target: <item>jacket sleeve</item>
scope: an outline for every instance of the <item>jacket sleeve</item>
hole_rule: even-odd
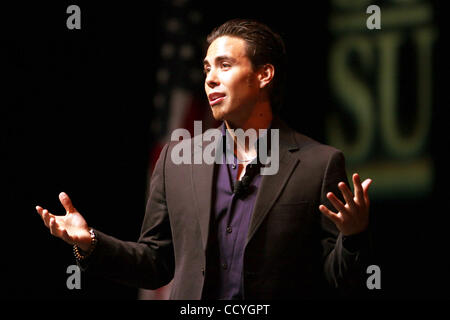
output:
[[[174,273],[174,256],[171,231],[165,195],[165,160],[167,155],[168,143],[162,150],[152,175],[150,185],[150,191],[140,237],[138,242],[123,241],[95,230],[98,241],[95,249],[89,257],[82,263],[81,267],[110,279],[126,285],[150,289],[156,289],[170,282]]]
[[[364,289],[366,276],[365,271],[366,263],[370,249],[369,231],[365,231],[360,234],[348,237],[343,237],[333,222],[320,212],[321,215],[323,256],[325,277],[330,284],[344,294]],[[345,182],[350,189],[353,189],[348,183],[345,167],[345,159],[342,152],[336,151],[330,157],[325,172],[322,184],[320,202],[333,211],[338,212],[326,197],[328,192],[332,192],[345,204],[343,197],[338,187],[339,182]]]

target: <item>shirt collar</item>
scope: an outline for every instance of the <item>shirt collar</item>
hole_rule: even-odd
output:
[[[221,126],[222,140],[224,156],[224,160],[226,160],[226,156],[228,155],[232,155],[227,163],[237,163],[237,158],[234,153],[234,149],[232,149],[232,144],[231,142],[233,138],[227,129],[225,122],[223,121]],[[267,144],[269,151],[270,149],[270,143],[271,139],[267,139],[267,135],[270,131],[273,123],[272,120],[267,129],[263,134],[259,135],[259,130],[256,130],[258,135],[258,137],[256,141],[255,142],[255,147],[257,151],[257,156],[258,154],[258,144],[260,140],[267,140]],[[255,160],[251,162],[253,164]],[[259,165],[263,166],[265,165],[261,164]]]

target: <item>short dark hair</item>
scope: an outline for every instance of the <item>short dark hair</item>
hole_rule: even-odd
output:
[[[275,74],[270,87],[270,100],[273,111],[278,112],[283,102],[284,92],[284,86],[286,78],[286,51],[284,42],[281,36],[271,30],[267,25],[251,19],[234,19],[226,22],[213,30],[207,37],[207,41],[208,47],[216,39],[223,36],[230,36],[243,39],[247,45],[247,53],[254,69],[268,63],[273,65],[275,69]]]

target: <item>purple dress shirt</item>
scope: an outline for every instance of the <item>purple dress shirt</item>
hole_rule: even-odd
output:
[[[258,169],[256,174],[252,179],[248,192],[245,197],[239,197],[233,192],[234,188],[234,184],[237,180],[238,166],[238,160],[231,151],[232,159],[225,161],[226,153],[223,155],[224,159],[223,164],[216,164],[215,173],[215,186],[214,184],[212,215],[214,222],[212,225],[212,239],[215,243],[216,257],[216,263],[220,263],[216,275],[214,293],[215,299],[243,299],[243,291],[242,280],[244,250],[252,213],[256,198],[257,191],[262,178]],[[223,123],[222,128],[223,138],[228,134]],[[251,165],[255,166],[257,164],[248,164],[246,171],[248,172]],[[227,145],[229,151],[231,147]]]

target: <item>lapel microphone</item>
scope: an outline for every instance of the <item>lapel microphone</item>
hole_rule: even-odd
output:
[[[245,174],[244,175],[241,180],[235,181],[234,185],[233,192],[237,198],[243,199],[244,198],[249,194],[251,182],[258,172],[259,168],[260,170],[261,165],[259,163],[257,164],[251,164],[247,165]]]

